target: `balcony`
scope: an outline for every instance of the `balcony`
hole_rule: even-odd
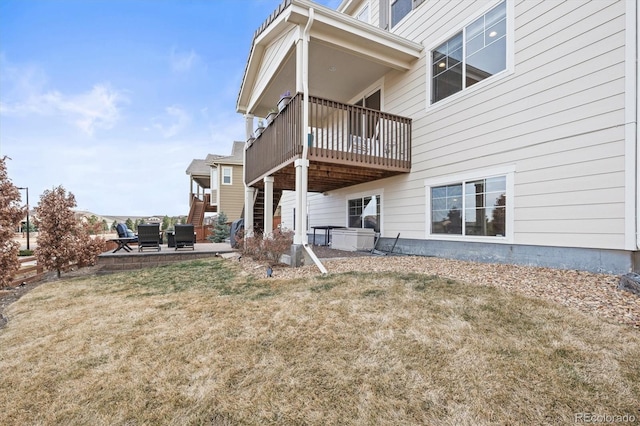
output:
[[[310,164],[309,169],[308,190],[312,192],[325,192],[409,172],[411,168],[411,119],[357,106],[310,96],[309,101],[309,135],[305,142],[309,144],[308,157]],[[303,95],[298,93],[256,139],[246,148],[245,178],[248,186],[263,187],[263,177],[274,176],[274,189],[295,190],[295,160],[301,158],[303,146],[301,140]]]

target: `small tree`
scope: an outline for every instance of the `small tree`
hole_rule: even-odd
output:
[[[26,212],[26,207],[20,207],[18,204],[21,198],[18,188],[12,183],[7,174],[5,161],[7,156],[0,159],[0,289],[10,285],[12,280],[20,266],[18,258],[20,244],[13,239],[15,230],[19,225]]]
[[[95,235],[99,233],[102,227],[102,225],[99,221],[98,217],[95,215],[91,215],[91,216],[87,218],[87,224],[86,228],[88,231],[90,235]]]
[[[250,237],[245,237],[243,232],[238,234],[238,247],[240,247],[242,254],[257,261],[266,261],[272,266],[278,264],[282,255],[289,251],[293,242],[293,232],[288,230],[278,229],[265,239],[261,233],[256,233]]]
[[[220,212],[217,217],[215,224],[209,239],[213,242],[217,243],[224,242],[229,236],[230,231],[230,227],[227,222],[227,217],[224,212]]]
[[[128,229],[134,230],[135,226],[134,227],[134,222],[129,218],[127,218],[126,222],[125,220],[125,225],[127,228]]]
[[[39,231],[38,244],[35,253],[39,263],[52,270],[56,270],[59,278],[62,271],[68,270],[74,263],[81,267],[94,264],[98,254],[104,250],[105,242],[103,237],[92,239],[89,233],[89,224],[84,225],[76,218],[72,209],[76,206],[75,197],[72,193],[67,194],[64,187],[60,186],[50,191],[45,190],[36,209]]]
[[[161,224],[162,230],[166,230],[170,228],[171,224],[171,219],[167,216],[165,215],[162,220],[162,226]]]

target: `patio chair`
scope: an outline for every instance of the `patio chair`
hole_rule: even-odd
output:
[[[358,154],[378,156],[378,147],[380,132],[380,121],[378,121],[375,126],[375,129],[373,133],[370,137],[365,137],[358,135],[351,135],[351,139],[349,142],[349,151]]]
[[[195,241],[194,224],[175,224],[175,249],[181,248],[190,247],[195,251]]]
[[[160,244],[160,235],[159,224],[139,224],[138,227],[138,250],[142,252],[144,248],[154,248],[158,251],[162,250],[161,249]]]
[[[138,242],[137,237],[136,235],[132,230],[128,229],[124,223],[119,223],[116,225],[116,229],[119,238],[130,238],[129,242]]]

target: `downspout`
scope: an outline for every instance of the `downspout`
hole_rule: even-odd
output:
[[[314,9],[309,7],[309,17],[303,32],[303,48],[302,73],[303,93],[304,97],[303,102],[302,125],[304,137],[302,141],[303,147],[301,161],[301,190],[300,199],[301,231],[303,234],[301,241],[302,245],[315,264],[323,274],[328,273],[326,269],[312,250],[308,243],[306,231],[308,226],[307,219],[308,168],[309,168],[308,153],[310,139],[312,135],[309,131],[309,54],[310,30],[314,20]]]
[[[625,103],[625,138],[635,151],[634,166],[634,186],[633,190],[635,198],[635,250],[640,250],[640,150],[637,143],[640,142],[640,130],[638,124],[638,113],[640,109],[640,91],[638,75],[639,68],[638,63],[638,48],[640,44],[640,35],[638,26],[640,21],[640,8],[636,1],[626,3],[626,33],[628,34],[626,38],[626,68],[625,77],[628,81],[626,84],[626,96],[630,96],[633,99]]]
[[[640,83],[638,74],[639,70],[638,61],[638,57],[640,42],[640,32],[638,26],[640,23],[640,8],[636,2],[630,2],[629,6],[635,14],[635,18],[630,19],[635,23],[634,27],[635,33],[635,43],[634,47],[635,53],[633,69],[633,75],[635,79],[635,106],[634,117],[636,156],[635,173],[636,171],[636,249],[640,251],[640,174],[639,170],[640,164],[640,149],[638,149],[638,144],[640,141],[640,129],[638,125],[638,116],[640,109]]]

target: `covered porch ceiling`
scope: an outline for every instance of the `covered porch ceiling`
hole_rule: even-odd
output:
[[[285,0],[278,10],[270,17],[256,33],[251,49],[237,103],[237,111],[263,117],[276,105],[282,93],[289,91],[293,94],[301,89],[298,77],[301,73],[299,69],[302,56],[297,54],[296,50],[305,27],[311,22],[309,30],[309,61],[308,72],[309,94],[345,103],[349,103],[366,89],[392,70],[407,71],[421,55],[422,45],[410,41],[307,0]]]

